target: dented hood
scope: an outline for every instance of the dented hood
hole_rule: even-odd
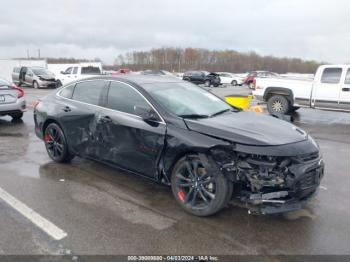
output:
[[[307,139],[307,134],[303,131],[295,126],[285,121],[270,116],[247,111],[242,111],[238,112],[229,112],[209,118],[199,119],[184,119],[185,122],[190,130],[231,141],[237,143],[249,145],[265,146],[289,144],[302,141]]]

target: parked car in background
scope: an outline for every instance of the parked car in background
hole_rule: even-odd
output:
[[[244,77],[239,76],[231,73],[225,72],[216,72],[219,76],[221,81],[219,82],[222,84],[230,84],[234,86],[241,85],[242,85],[244,81]]]
[[[242,201],[244,205],[261,214],[285,212],[301,208],[316,192],[324,173],[324,164],[317,144],[310,135],[294,125],[270,116],[238,109],[231,106],[211,93],[193,84],[171,77],[135,75],[125,75],[120,77],[102,76],[72,83],[49,95],[39,101],[34,108],[35,131],[37,136],[44,141],[48,156],[56,162],[68,162],[75,156],[91,159],[117,167],[170,186],[177,202],[185,211],[198,216],[209,216],[221,210],[232,198]]]
[[[161,70],[152,69],[148,70],[141,71],[141,74],[146,75],[162,75],[175,76],[170,72],[165,70]]]
[[[221,81],[219,75],[215,73],[211,73],[206,71],[186,71],[183,76],[183,80],[191,82],[198,85],[199,84],[203,84],[207,87],[213,86],[216,87],[220,85]]]
[[[254,88],[255,78],[258,77],[262,77],[260,78],[267,77],[278,77],[278,74],[273,72],[265,71],[251,71],[247,76],[244,81],[244,85],[245,84],[249,86],[249,88],[253,89]]]
[[[56,82],[55,75],[51,72],[45,68],[39,67],[14,67],[12,74],[12,81],[19,86],[23,84],[32,86],[34,88],[55,88],[56,86]]]
[[[57,86],[59,87],[68,83],[72,82],[76,80],[79,80],[102,74],[102,68],[98,66],[91,66],[75,65],[77,66],[68,67],[65,71],[61,71],[61,73],[57,78]]]
[[[253,95],[257,98],[266,102],[267,102],[268,111],[272,114],[285,114],[296,110],[300,107],[307,107],[334,110],[350,111],[350,65],[323,65],[317,68],[314,80],[312,80],[293,78],[256,78],[255,90],[253,91]]]
[[[14,120],[22,118],[23,114],[24,111],[25,113],[26,107],[26,102],[24,98],[24,90],[18,87],[6,80],[0,78],[0,116],[8,115],[12,117]]]
[[[113,75],[127,74],[131,72],[131,70],[127,68],[122,68],[120,69],[116,70],[118,71],[114,71],[110,74]]]

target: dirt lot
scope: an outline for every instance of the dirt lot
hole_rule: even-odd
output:
[[[339,254],[350,254],[350,211],[348,201],[350,197],[350,127],[350,114],[302,109],[295,115],[296,120],[295,124],[310,132],[320,144],[326,165],[326,172],[318,195],[305,209],[284,215],[266,216],[253,216],[248,214],[246,209],[237,207],[231,205],[215,216],[207,218],[198,218],[184,213],[176,204],[168,188],[94,162],[77,158],[70,164],[57,164],[52,162],[47,155],[43,143],[37,139],[33,131],[33,119],[32,110],[28,109],[22,122],[13,123],[9,117],[0,117],[0,187],[64,231],[68,235],[60,240],[54,240],[0,199],[0,254],[185,254]],[[50,90],[40,90],[26,89],[26,96],[30,105],[38,97],[45,95]]]

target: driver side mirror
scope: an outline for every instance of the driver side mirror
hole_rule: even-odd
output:
[[[144,121],[159,121],[159,118],[156,112],[151,108],[144,107],[140,106],[134,106],[134,110],[136,114],[137,115],[141,117]]]

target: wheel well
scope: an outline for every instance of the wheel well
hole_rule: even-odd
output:
[[[42,128],[42,133],[44,137],[44,135],[45,131],[48,125],[52,123],[54,123],[61,127],[59,123],[55,120],[51,119],[49,119],[45,121]]]
[[[280,95],[285,96],[291,105],[293,105],[293,96],[291,91],[286,89],[270,88],[272,89],[267,88],[267,89],[264,95],[264,100],[267,102],[272,96],[276,95]]]
[[[194,151],[189,151],[191,150],[187,151],[186,151],[179,154],[174,158],[171,164],[167,170],[164,170],[165,175],[168,179],[168,181],[171,181],[171,177],[174,167],[179,160],[183,157],[187,155],[195,154],[199,154]]]

